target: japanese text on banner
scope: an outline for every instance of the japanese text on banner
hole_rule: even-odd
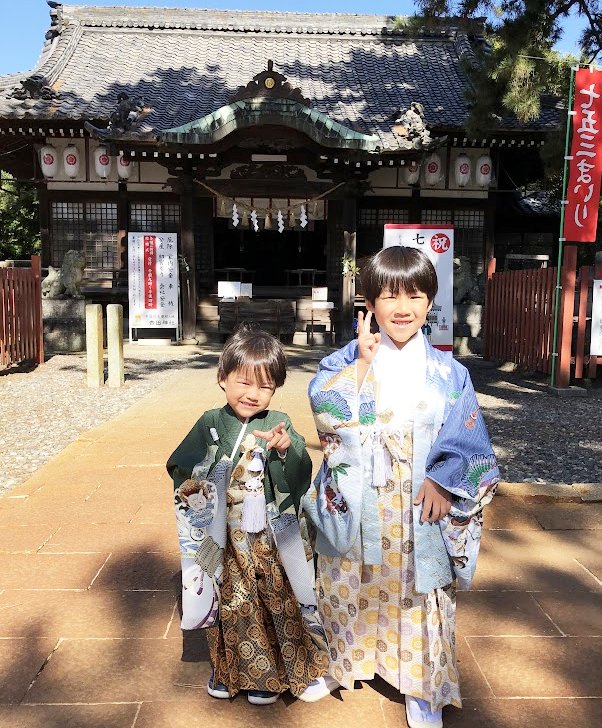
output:
[[[602,170],[602,71],[584,68],[576,70],[575,79],[574,112],[572,126],[572,138],[569,179],[564,224],[563,237],[568,242],[595,242]]]
[[[146,309],[157,309],[157,291],[156,268],[156,237],[152,235],[146,235],[144,238],[144,305]]]

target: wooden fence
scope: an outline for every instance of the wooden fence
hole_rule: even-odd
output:
[[[493,274],[487,283],[485,309],[485,358],[513,362],[522,368],[545,373],[551,373],[554,312],[554,297],[556,281],[556,268],[508,271]]]
[[[484,330],[485,334],[485,359],[514,362],[521,369],[551,374],[553,365],[554,305],[557,268],[494,272],[495,261],[489,271],[486,294]],[[602,365],[602,357],[590,356],[592,283],[595,276],[602,277],[602,270],[584,266],[576,273],[576,254],[574,246],[569,247],[563,260],[560,323],[557,345],[559,359],[557,367],[558,386],[567,387],[571,377],[576,380],[596,377],[598,365]]]
[[[41,269],[39,256],[31,256],[31,268],[0,268],[0,369],[29,360],[39,363],[44,363],[44,357],[41,300]]]

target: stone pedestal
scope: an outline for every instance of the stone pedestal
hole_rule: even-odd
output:
[[[85,339],[85,299],[56,299],[42,298],[42,307],[43,329],[45,351],[50,354],[57,353],[71,353],[85,351],[86,346]]]

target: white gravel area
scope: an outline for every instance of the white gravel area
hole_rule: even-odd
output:
[[[0,378],[0,495],[24,481],[44,463],[56,455],[84,431],[91,429],[118,415],[167,378],[177,369],[199,361],[198,351],[191,347],[175,356],[170,346],[164,349],[153,349],[152,355],[142,349],[125,362],[126,384],[120,388],[89,388],[86,383],[86,361],[84,355],[64,355],[51,357],[44,365],[28,371],[3,372]]]

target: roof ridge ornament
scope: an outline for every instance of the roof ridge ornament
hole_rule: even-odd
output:
[[[310,108],[311,104],[309,99],[304,96],[299,88],[293,88],[284,75],[274,70],[274,62],[271,58],[267,63],[267,70],[261,72],[255,75],[251,81],[245,86],[241,86],[229,99],[229,103],[247,99],[258,98],[271,98],[290,99]]]
[[[434,145],[435,141],[428,130],[424,112],[424,108],[422,104],[418,102],[412,101],[408,108],[402,107],[393,115],[393,131],[397,134],[408,139],[415,150],[427,149]]]
[[[59,94],[47,83],[47,79],[42,74],[34,74],[20,81],[21,86],[14,88],[8,96],[19,100],[24,100],[29,99],[50,101],[56,98]]]
[[[104,128],[98,127],[87,121],[84,124],[84,128],[95,137],[103,139],[123,134],[131,130],[140,120],[141,115],[145,109],[144,102],[140,99],[132,98],[125,92],[119,92],[117,99],[117,109],[110,114],[108,127]]]

